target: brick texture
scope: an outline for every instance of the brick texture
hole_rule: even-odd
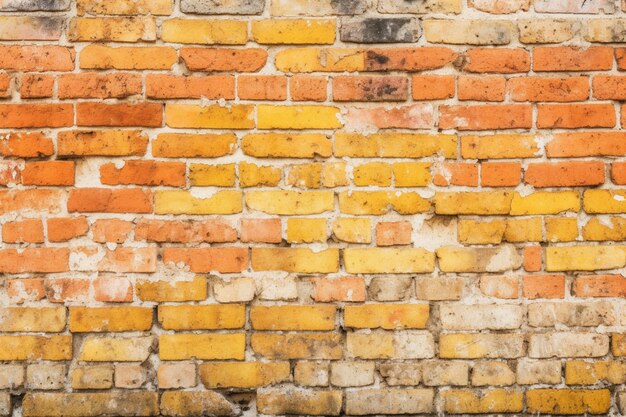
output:
[[[626,403],[626,55],[626,1],[611,0],[0,0],[0,416],[32,417],[326,415],[626,415]]]

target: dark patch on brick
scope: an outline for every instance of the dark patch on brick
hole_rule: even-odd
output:
[[[331,5],[333,9],[337,14],[344,15],[353,15],[360,14],[364,13],[367,7],[365,0],[331,0]]]
[[[0,5],[0,10],[5,11],[62,11],[69,10],[70,0],[5,0]]]
[[[216,15],[228,14],[249,15],[257,15],[262,13],[265,7],[265,0],[181,0],[181,11],[184,13],[203,14]]]
[[[419,38],[421,33],[418,20],[410,18],[368,18],[360,20],[343,21],[341,27],[341,40],[345,42],[372,43],[409,43],[416,42]]]

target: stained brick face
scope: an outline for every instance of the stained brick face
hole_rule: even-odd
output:
[[[0,416],[43,416],[440,415],[626,415],[626,130],[626,1],[609,0],[0,0]]]

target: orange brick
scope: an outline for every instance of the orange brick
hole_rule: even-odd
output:
[[[72,71],[74,67],[75,54],[74,49],[60,46],[49,45],[43,46],[34,46],[2,45],[0,48],[0,69],[19,71],[37,72],[50,71]]]
[[[275,219],[242,219],[241,224],[241,241],[244,242],[271,243],[280,243],[282,239],[281,220],[277,218]]]
[[[287,96],[287,78],[282,76],[264,76],[240,75],[237,80],[238,86],[238,98],[246,100],[286,100]]]
[[[520,48],[516,49],[492,48],[474,48],[469,50],[465,54],[465,64],[463,68],[466,71],[476,73],[524,73],[530,71],[530,54],[525,50]]]
[[[361,302],[365,301],[366,293],[365,281],[360,277],[320,278],[312,278],[313,288],[313,292],[312,297],[315,302],[333,302],[337,301],[352,302]]]
[[[69,212],[99,212],[122,213],[150,213],[152,210],[152,196],[150,191],[136,188],[119,189],[99,188],[79,188],[70,190],[67,206]]]
[[[622,185],[626,184],[626,163],[622,162],[615,162],[611,164],[611,178],[613,183],[617,184]]]
[[[137,222],[134,237],[136,241],[165,242],[187,243],[192,242],[233,242],[237,240],[237,232],[230,224],[218,219],[212,219],[201,221],[174,221],[142,219]]]
[[[554,134],[552,140],[546,144],[546,155],[549,157],[575,157],[598,156],[620,156],[626,153],[626,132],[612,131],[610,132],[584,132],[558,133]]]
[[[425,75],[416,75],[412,77],[412,97],[416,100],[441,100],[454,97],[455,93],[455,76]]]
[[[61,242],[68,241],[74,238],[83,236],[87,234],[89,227],[86,217],[74,217],[70,218],[47,218],[47,228],[48,240],[51,242]]]
[[[58,94],[60,99],[83,98],[122,98],[142,93],[142,76],[138,74],[120,72],[109,74],[92,73],[86,72],[87,73],[69,74],[62,74],[58,80]]]
[[[132,126],[161,127],[163,120],[163,108],[162,104],[148,102],[144,103],[130,104],[125,103],[119,104],[109,104],[97,102],[80,102],[76,104],[77,110],[77,126]]]
[[[613,50],[609,47],[590,47],[586,49],[576,47],[563,46],[559,47],[535,47],[533,51],[533,71],[589,71],[610,70],[613,65]]]
[[[410,222],[405,221],[401,222],[379,222],[376,226],[376,242],[378,246],[407,245],[411,243],[411,239],[412,227]]]
[[[48,98],[52,97],[54,88],[54,76],[43,74],[24,74],[20,80],[20,94],[21,98]]]
[[[541,246],[528,246],[524,248],[523,255],[524,260],[523,265],[525,271],[532,272],[540,271],[542,267],[542,257],[543,251]]]
[[[489,187],[512,187],[516,186],[520,183],[521,175],[521,164],[516,162],[483,162],[481,165],[481,185]]]
[[[186,185],[186,164],[182,162],[170,162],[130,160],[124,163],[123,167],[119,168],[113,163],[109,163],[105,164],[100,167],[100,179],[102,184],[113,185],[148,185],[153,186],[160,185],[180,187]]]
[[[599,161],[585,161],[583,162],[536,163],[529,164],[524,176],[524,181],[536,187],[571,187],[595,185],[603,184],[605,180],[605,166],[603,162]]]
[[[564,298],[565,294],[565,277],[562,275],[525,275],[522,280],[523,296],[530,299],[545,298]]]
[[[453,50],[443,47],[412,47],[410,48],[397,48],[371,49],[365,50],[365,70],[370,71],[420,71],[441,68],[452,62],[457,58],[457,54]]]
[[[290,86],[290,92],[292,100],[297,101],[325,101],[327,96],[327,77],[302,75],[295,75],[290,78],[289,84]]]
[[[332,80],[333,101],[405,101],[408,96],[408,82],[407,78],[399,76],[336,76]]]
[[[597,127],[615,127],[616,123],[616,119],[615,110],[612,104],[592,104],[538,104],[537,128],[574,128]]]
[[[98,219],[93,226],[93,241],[100,243],[104,243],[108,242],[115,243],[122,243],[129,237],[133,224],[130,222],[117,219]]]
[[[461,76],[458,80],[458,96],[459,100],[492,101],[503,101],[504,99],[506,82],[504,78],[499,76],[475,76],[471,77],[465,76]]]
[[[180,48],[180,57],[190,71],[211,71],[234,72],[255,72],[260,70],[266,63],[268,54],[264,49],[252,48],[245,49],[209,48]]]
[[[6,249],[0,250],[0,272],[9,274],[13,274],[29,272],[48,273],[59,272],[65,272],[69,270],[69,250],[66,248],[57,248],[49,247],[47,248],[26,248],[19,252],[15,249]]]
[[[46,279],[45,284],[45,290],[48,301],[55,303],[76,302],[84,302],[88,300],[90,288],[90,281],[86,279],[66,278],[55,278],[53,279]]]
[[[207,272],[216,271],[224,273],[230,273],[241,272],[248,267],[248,253],[247,248],[235,247],[229,247],[225,248],[218,247],[214,248],[167,248],[163,249],[163,263],[177,263],[181,262],[188,265],[192,272]]]
[[[545,101],[560,102],[583,101],[589,98],[589,77],[548,78],[532,77],[518,77],[507,80],[507,92],[514,101]]]
[[[622,275],[584,275],[576,277],[572,288],[574,296],[581,297],[626,297],[626,278]]]
[[[27,162],[22,174],[22,183],[25,185],[62,186],[74,185],[75,173],[75,169],[74,162],[70,161],[43,161],[41,162]]]
[[[110,302],[127,303],[133,301],[133,287],[131,281],[124,277],[99,277],[93,282],[94,294],[94,300],[102,302]]]
[[[39,103],[35,104],[0,104],[0,128],[28,128],[47,127],[49,128],[71,126],[74,124],[74,116],[73,105],[69,104],[54,104]]]
[[[41,220],[37,219],[26,219],[19,221],[7,222],[2,225],[2,241],[6,243],[43,243],[44,239],[43,232],[43,225]]]
[[[440,110],[439,129],[472,130],[486,130],[528,128],[532,128],[532,107],[529,105],[470,105],[466,106],[440,106]]]
[[[12,133],[5,135],[5,140],[0,140],[0,156],[7,157],[34,158],[38,157],[49,156],[54,153],[54,147],[51,139],[43,133]]]
[[[433,178],[433,183],[438,186],[458,185],[463,186],[478,186],[478,165],[469,163],[445,163],[437,169]]]

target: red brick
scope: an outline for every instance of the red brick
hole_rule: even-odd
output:
[[[150,213],[152,210],[152,196],[150,191],[137,188],[116,189],[100,188],[79,188],[70,190],[67,206],[69,212],[88,212],[131,213]]]
[[[521,175],[521,164],[517,162],[483,162],[481,165],[481,185],[488,187],[515,187],[520,183]]]
[[[507,93],[510,94],[513,101],[525,101],[536,102],[545,101],[560,102],[583,101],[589,99],[589,77],[550,78],[530,77],[510,78],[507,83]]]
[[[111,242],[112,243],[122,243],[127,240],[131,232],[133,224],[131,222],[117,219],[98,219],[93,226],[93,238],[94,242],[103,243]]]
[[[400,222],[379,222],[376,226],[376,242],[377,246],[407,245],[411,243],[411,239],[412,227],[410,222],[406,221]]]
[[[220,247],[216,248],[163,248],[163,263],[176,263],[181,262],[189,266],[191,272],[206,273],[213,271],[224,273],[238,273],[248,268],[248,249],[239,247],[231,247],[225,248]]]
[[[27,99],[34,98],[49,98],[53,96],[54,84],[54,76],[43,74],[23,74],[20,80],[20,96]]]
[[[214,243],[233,242],[237,240],[237,231],[223,220],[212,219],[201,221],[177,221],[155,220],[144,219],[138,221],[135,228],[135,240],[140,241],[160,242],[183,243],[192,243],[207,242]]]
[[[97,102],[80,102],[76,104],[77,120],[77,126],[132,126],[161,127],[163,120],[163,105],[160,103],[154,103],[150,102],[131,104],[124,103],[116,104],[109,104]]]
[[[74,238],[83,236],[87,234],[89,228],[87,218],[80,216],[82,217],[60,218],[47,218],[47,234],[49,242],[61,242],[68,241]]]
[[[37,219],[24,219],[26,220],[7,222],[2,225],[2,241],[6,243],[40,243],[44,242],[43,225],[41,220]]]
[[[457,54],[453,50],[443,47],[413,47],[409,48],[399,48],[369,49],[365,51],[365,71],[421,71],[441,68],[452,62],[457,58]]]
[[[0,128],[26,128],[49,127],[49,128],[71,126],[74,124],[74,116],[73,105],[69,104],[54,104],[39,103],[35,104],[0,104]]]
[[[574,161],[570,162],[548,163],[530,163],[527,168],[524,177],[525,182],[536,187],[571,187],[597,185],[603,184],[605,180],[605,166],[603,162],[599,161]]]
[[[237,78],[238,98],[245,100],[286,100],[287,96],[287,78],[283,76],[262,76],[242,75]]]
[[[58,94],[60,99],[81,98],[97,98],[101,99],[112,98],[123,98],[142,93],[142,76],[139,74],[119,72],[110,74],[103,74],[94,72],[71,74],[62,74],[58,80]]]
[[[590,47],[586,49],[577,47],[563,46],[558,47],[535,47],[533,51],[533,71],[589,71],[610,70],[613,65],[613,49],[609,47]]]
[[[406,101],[408,97],[408,78],[400,76],[336,76],[332,80],[333,101],[340,101]]]
[[[269,243],[280,243],[282,239],[281,220],[277,218],[275,219],[242,219],[241,224],[241,241],[244,242]]]
[[[264,49],[254,48],[243,49],[211,48],[180,48],[180,57],[190,71],[212,71],[235,72],[254,72],[258,71],[265,66],[268,55]]]
[[[512,105],[492,105],[450,106],[440,106],[440,112],[439,129],[476,130],[484,130],[507,129],[528,128],[532,128],[532,107],[529,105],[516,104]]]
[[[72,71],[75,67],[74,63],[75,55],[74,49],[60,46],[49,45],[43,46],[2,45],[0,48],[0,69],[34,72],[53,71]]]
[[[626,278],[622,275],[618,275],[585,275],[577,277],[573,284],[573,294],[578,297],[626,297]]]
[[[524,297],[532,299],[545,298],[564,298],[565,294],[565,277],[562,275],[527,275],[523,277],[522,285]]]
[[[146,78],[146,94],[147,98],[166,99],[189,98],[194,98],[198,99],[204,97],[208,99],[235,99],[235,78],[230,75],[188,76],[181,76],[165,74],[148,74]]]
[[[291,77],[289,82],[290,88],[291,99],[295,101],[325,101],[327,97],[327,78],[322,76],[295,75]]]
[[[69,186],[74,184],[75,176],[75,167],[73,161],[42,161],[40,162],[27,162],[22,173],[22,183],[25,185],[62,186]]]
[[[503,77],[495,76],[484,76],[476,77],[460,76],[458,80],[458,100],[495,101],[503,101],[504,99],[506,82]]]
[[[416,75],[412,77],[412,97],[416,100],[441,100],[454,97],[455,93],[455,76],[435,75]]]
[[[467,51],[464,56],[465,60],[463,70],[475,73],[525,73],[530,71],[530,65],[531,61],[529,52],[520,48],[515,49],[497,48],[474,48]]]
[[[66,248],[26,248],[18,252],[16,249],[8,249],[0,250],[0,273],[15,274],[29,272],[42,273],[65,272],[69,270],[69,250]]]
[[[612,104],[542,104],[538,105],[537,128],[573,128],[600,127],[615,127],[616,123],[616,117],[615,110]]]
[[[54,146],[51,139],[44,134],[45,133],[11,133],[5,136],[5,138],[0,140],[0,156],[7,157],[34,158],[53,155],[54,151]]]
[[[100,167],[100,179],[102,184],[111,185],[145,185],[154,186],[159,185],[180,187],[186,185],[185,171],[186,173],[186,164],[183,162],[167,162],[143,160],[127,160],[121,168],[117,168],[115,163],[109,163],[105,164]]]

